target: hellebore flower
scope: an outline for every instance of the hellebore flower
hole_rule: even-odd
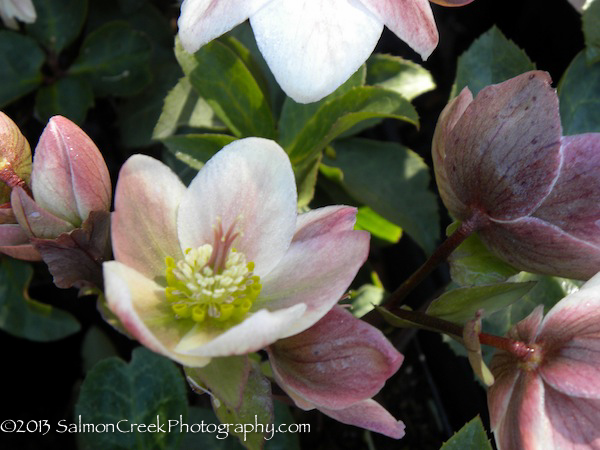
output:
[[[600,275],[595,275],[580,290],[569,295],[556,304],[542,320],[543,306],[539,306],[526,318],[513,327],[508,336],[527,345],[528,349],[520,355],[501,350],[493,357],[490,368],[496,379],[495,383],[488,389],[488,403],[492,427],[499,449],[529,449],[559,450],[600,448]]]
[[[34,5],[33,5],[32,0],[0,0],[0,17],[7,28],[18,29],[18,25],[15,19],[19,20],[26,23],[34,23],[37,17]]]
[[[438,35],[431,8],[427,0],[261,0],[184,0],[178,24],[180,37],[185,50],[192,53],[210,41],[249,19],[259,48],[279,84],[286,93],[297,102],[305,103],[317,101],[331,93],[352,75],[365,61],[373,51],[385,25],[425,59],[429,56],[437,45]],[[447,6],[462,6],[473,0],[440,0],[434,2]]]
[[[380,405],[370,398],[383,387],[386,380],[397,371],[404,359],[378,329],[354,317],[340,306],[335,306],[324,318],[302,333],[278,341],[268,348],[269,358],[276,381],[295,402],[298,407],[307,410],[316,408],[340,422],[361,427],[398,439],[404,436],[404,424],[396,420]]]
[[[467,87],[442,112],[435,132],[432,152],[436,178],[441,197],[451,214],[461,221],[476,219],[479,233],[484,243],[497,255],[521,270],[587,280],[600,269],[600,133],[562,136],[557,97],[547,73],[531,71],[499,84],[485,87],[474,100]]]
[[[31,176],[31,190],[25,185],[12,186],[11,205],[15,223],[0,224],[0,252],[22,259],[42,259],[47,263],[58,287],[69,287],[77,281],[87,280],[95,284],[101,283],[101,272],[99,262],[108,255],[108,214],[111,198],[111,186],[109,174],[101,154],[89,137],[76,125],[64,117],[54,116],[43,131],[34,154]]]
[[[133,156],[122,167],[117,185],[111,226],[113,249],[116,261],[104,263],[105,291],[108,307],[117,315],[128,332],[149,348],[189,367],[203,367],[216,357],[247,354],[263,348],[280,339],[298,334],[316,323],[336,304],[367,257],[369,245],[369,233],[352,230],[356,212],[354,208],[339,206],[322,208],[296,216],[297,196],[292,168],[286,153],[274,142],[258,138],[248,138],[231,143],[209,160],[187,188],[169,168],[155,159],[140,155]]]

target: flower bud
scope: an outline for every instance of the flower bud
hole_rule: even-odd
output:
[[[4,113],[0,111],[0,204],[8,203],[12,187],[19,185],[23,185],[29,182],[32,168],[31,157],[31,152],[29,144],[15,123]]]

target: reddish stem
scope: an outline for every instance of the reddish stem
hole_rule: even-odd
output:
[[[28,195],[32,196],[31,190],[24,180],[10,167],[10,164],[5,164],[4,168],[0,169],[0,180],[12,189],[16,187],[20,187],[27,192]]]
[[[511,353],[520,359],[525,360],[536,350],[523,342],[514,340],[509,338],[492,335],[485,333],[480,333],[479,336],[480,343],[486,345]]]

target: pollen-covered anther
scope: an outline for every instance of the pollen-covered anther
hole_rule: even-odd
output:
[[[254,262],[247,262],[245,255],[234,248],[227,249],[227,254],[220,268],[211,266],[215,261],[213,248],[209,243],[195,249],[186,249],[183,259],[177,262],[171,257],[166,257],[166,277],[167,281],[166,296],[176,317],[184,319],[190,319],[198,323],[204,323],[221,326],[230,326],[240,322],[245,317],[261,290],[260,277],[253,275]]]

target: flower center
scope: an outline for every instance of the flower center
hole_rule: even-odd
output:
[[[205,323],[220,326],[230,326],[242,321],[247,314],[261,290],[260,277],[253,274],[254,262],[247,262],[244,254],[231,247],[213,249],[212,245],[206,244],[194,249],[187,248],[183,259],[177,262],[171,257],[166,257],[166,277],[167,281],[166,296],[176,317],[190,319],[198,323]]]
[[[535,370],[539,367],[543,360],[543,356],[542,347],[537,344],[529,344],[527,354],[521,355],[520,359],[519,366],[522,370],[529,371]]]

